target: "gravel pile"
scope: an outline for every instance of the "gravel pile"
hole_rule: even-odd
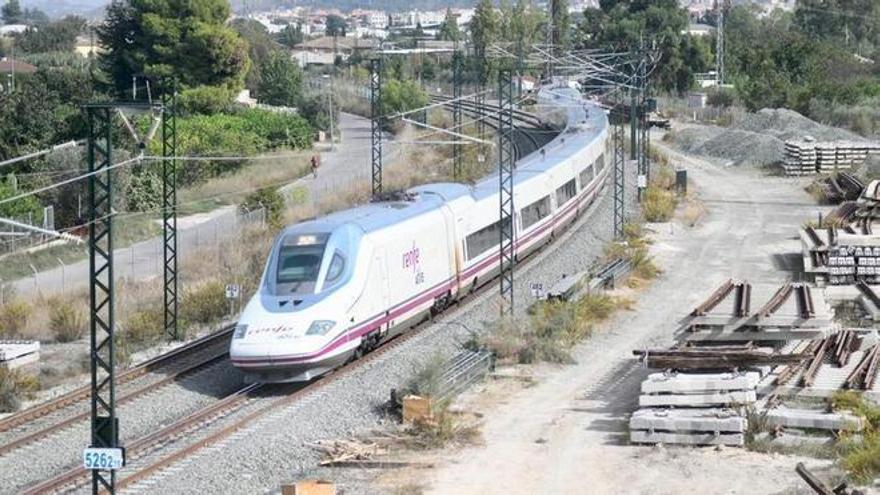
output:
[[[243,493],[276,492],[282,483],[309,477],[331,476],[348,493],[356,493],[364,489],[361,476],[354,474],[349,480],[344,470],[338,469],[330,473],[318,469],[319,454],[305,444],[318,440],[339,438],[366,433],[390,421],[382,410],[391,389],[398,388],[407,381],[413,372],[437,355],[452,356],[469,336],[467,328],[478,331],[497,316],[496,291],[489,290],[470,303],[464,311],[449,313],[402,346],[391,349],[367,365],[321,389],[305,399],[259,420],[222,442],[202,451],[198,456],[180,462],[167,471],[131,487],[130,493]],[[517,272],[515,294],[518,310],[524,312],[531,297],[528,289],[530,281],[551,284],[565,274],[585,269],[599,257],[612,232],[612,205],[610,179],[605,194],[587,215],[567,233]],[[627,198],[629,212],[635,212],[635,199],[633,194]],[[627,180],[634,184],[635,168],[629,170]]]
[[[668,134],[675,145],[687,152],[723,159],[737,166],[741,165],[764,166],[779,163],[783,158],[785,140],[800,140],[810,135],[818,141],[848,140],[861,141],[865,139],[852,132],[820,124],[794,111],[786,109],[763,109],[755,113],[747,113],[738,117],[730,127],[692,125]]]

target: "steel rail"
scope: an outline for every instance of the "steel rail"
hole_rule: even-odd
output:
[[[210,356],[180,370],[168,375],[157,381],[123,395],[116,400],[118,405],[124,404],[173,382],[185,375],[193,373],[221,361],[228,356],[228,349]],[[0,446],[0,456],[22,447],[33,443],[41,439],[58,432],[80,421],[88,420],[91,412],[87,410],[81,413],[66,418],[58,422],[16,439],[6,444]]]
[[[205,336],[141,363],[132,368],[117,375],[117,384],[125,384],[150,372],[173,363],[183,355],[201,350],[226,337],[232,333],[234,326],[230,325],[223,328],[219,331]],[[60,409],[88,399],[91,392],[91,387],[85,386],[71,391],[56,398],[33,407],[19,412],[0,421],[0,432],[4,432],[32,421]]]

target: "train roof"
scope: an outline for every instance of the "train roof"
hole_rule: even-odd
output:
[[[418,186],[401,193],[390,195],[383,201],[373,202],[330,214],[326,216],[287,227],[283,233],[301,233],[330,232],[345,224],[355,224],[365,232],[374,231],[438,209],[446,202],[471,194],[477,201],[498,191],[498,176],[496,172],[472,186],[456,183],[435,183]],[[607,118],[603,108],[585,101],[576,90],[565,87],[541,90],[538,100],[552,106],[556,103],[566,111],[567,128],[543,148],[549,152],[544,158],[536,151],[518,162],[514,175],[514,183],[523,181],[536,174],[543,173],[562,162],[600,136],[601,132],[607,128]]]
[[[544,173],[563,162],[598,138],[608,127],[607,114],[602,107],[585,99],[577,90],[567,87],[543,89],[539,92],[539,103],[546,107],[557,106],[566,112],[566,128],[555,138],[541,149],[546,150],[546,156],[542,156],[539,152],[532,153],[517,162],[513,177],[514,185],[527,180],[534,175]],[[493,194],[498,191],[498,171],[494,172],[474,185],[474,198],[480,199]]]

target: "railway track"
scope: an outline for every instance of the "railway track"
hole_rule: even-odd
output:
[[[226,359],[228,352],[228,343],[233,327],[229,326],[138,365],[117,375],[117,404],[121,405],[160,389],[185,376],[207,368]],[[90,387],[84,386],[42,404],[22,411],[0,421],[0,456],[8,455],[19,449],[33,444],[75,425],[88,421],[90,416]]]
[[[303,399],[375,360],[414,337],[426,326],[423,322],[416,328],[397,337],[361,358],[315,381],[305,384],[300,383],[282,384],[250,384],[231,394],[161,429],[126,444],[126,468],[117,474],[116,489],[120,490],[148,478],[176,462],[188,457],[200,450],[217,443],[279,408]],[[82,488],[90,482],[91,473],[77,464],[55,477],[30,487],[20,493],[32,495],[69,492]],[[490,284],[485,286],[474,294],[495,286]]]
[[[522,125],[515,125],[514,132],[514,158],[518,160],[540,149],[559,134],[555,131],[550,129],[536,116],[530,113],[519,110],[513,110],[513,122],[518,122]],[[488,104],[480,106],[475,102],[464,100],[459,101],[462,108],[462,113],[475,119],[498,113],[498,107]],[[450,97],[433,96],[431,101],[435,103],[445,103],[444,107],[452,109],[453,104]],[[497,131],[498,123],[496,119],[484,119],[485,124],[491,128]]]

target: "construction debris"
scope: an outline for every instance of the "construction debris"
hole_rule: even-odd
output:
[[[322,480],[304,480],[291,484],[282,485],[281,490],[281,495],[336,495],[337,491],[333,482]]]
[[[819,495],[865,495],[859,490],[855,490],[849,491],[846,483],[842,483],[832,488],[827,485],[808,470],[802,462],[799,462],[796,466],[796,473]]]
[[[413,395],[408,395],[403,398],[402,405],[402,416],[404,424],[413,424],[422,421],[430,421],[433,417],[433,407],[431,398],[425,398]]]

